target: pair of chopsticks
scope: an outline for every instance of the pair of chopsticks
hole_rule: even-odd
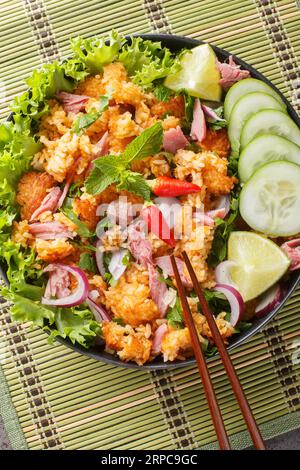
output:
[[[213,339],[219,353],[245,421],[250,435],[254,445],[257,450],[265,450],[265,446],[256,422],[249,405],[235,370],[221,336],[213,315],[210,310],[187,254],[183,251],[183,258],[191,278],[196,293],[212,334]],[[213,386],[204,355],[187,299],[185,289],[182,283],[174,256],[170,256],[183,312],[183,316],[185,323],[189,330],[192,344],[199,371],[216,433],[220,449],[225,450],[230,450],[230,444]]]

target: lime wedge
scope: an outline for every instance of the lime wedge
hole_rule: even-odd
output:
[[[236,266],[231,269],[231,276],[233,281],[237,286],[244,300],[247,301],[257,297],[280,279],[289,267],[290,261],[284,252],[275,243],[261,235],[253,232],[239,231],[231,233],[228,242],[228,259],[235,262]]]
[[[177,91],[184,89],[192,96],[213,101],[220,101],[222,89],[219,84],[220,74],[217,68],[216,63],[217,58],[212,48],[207,43],[196,47],[182,55],[181,62],[182,69],[175,74],[169,75],[165,80],[164,85],[172,90]]]

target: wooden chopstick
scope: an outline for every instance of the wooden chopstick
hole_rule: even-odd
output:
[[[260,432],[244,392],[229,355],[219,331],[213,315],[210,310],[195,273],[186,252],[183,252],[183,257],[192,281],[196,293],[198,297],[203,312],[206,318],[213,337],[214,342],[218,350],[232,387],[248,429],[250,435],[254,445],[257,450],[265,450],[265,446]],[[176,277],[177,286],[179,285]],[[182,285],[181,280],[178,281]],[[195,327],[194,322],[193,321],[194,329]],[[174,266],[172,261],[173,270]]]
[[[182,306],[183,312],[183,316],[185,323],[189,329],[194,352],[197,361],[199,373],[202,381],[205,393],[209,407],[214,426],[217,436],[220,448],[223,450],[230,450],[230,445],[220,410],[218,404],[203,352],[189,306],[186,296],[185,290],[180,277],[174,256],[171,254],[171,261]]]

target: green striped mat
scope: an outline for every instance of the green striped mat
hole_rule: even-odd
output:
[[[50,347],[43,332],[30,326],[11,323],[8,312],[8,304],[2,303],[0,311],[0,410],[13,447],[17,449],[173,449],[216,448],[216,438],[196,368],[192,367],[164,372],[150,373],[113,367],[81,355],[59,344]],[[300,49],[300,11],[296,1],[248,0],[186,0],[174,0],[1,0],[0,5],[0,115],[5,118],[8,112],[7,103],[25,87],[22,80],[35,67],[46,61],[61,58],[69,53],[68,41],[71,36],[103,33],[114,27],[122,33],[164,32],[200,38],[214,43],[238,55],[258,69],[277,85],[298,111],[300,110],[300,81],[298,60]],[[299,320],[300,288],[285,307],[265,329],[231,354],[257,420],[266,439],[300,426],[300,324]],[[225,422],[235,448],[243,448],[251,444],[221,364],[216,360],[209,365],[214,381]]]

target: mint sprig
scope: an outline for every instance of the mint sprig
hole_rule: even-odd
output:
[[[139,160],[159,152],[162,144],[163,134],[163,130],[160,122],[145,130],[128,145],[123,154],[119,156],[111,155],[104,156],[94,161],[94,168],[85,182],[87,192],[94,195],[101,192],[113,183],[117,183],[117,188],[126,190],[141,196],[144,200],[149,200],[151,193],[150,188],[146,181],[141,174],[130,170],[130,166],[133,161]]]

